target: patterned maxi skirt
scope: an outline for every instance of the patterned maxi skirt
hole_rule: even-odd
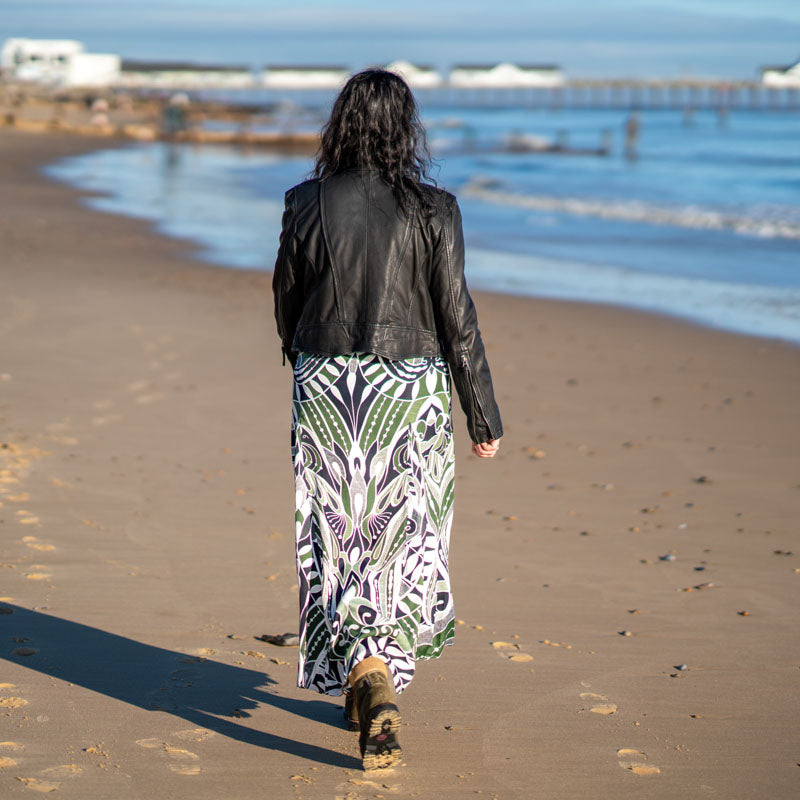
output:
[[[415,661],[436,658],[453,641],[454,617],[448,570],[448,551],[453,512],[454,456],[452,431],[450,378],[445,360],[439,357],[389,360],[373,354],[358,353],[333,357],[300,353],[294,369],[291,440],[296,492],[296,547],[300,597],[300,636],[298,686],[340,696],[351,668],[366,656],[379,656],[389,663],[398,693],[413,679]]]

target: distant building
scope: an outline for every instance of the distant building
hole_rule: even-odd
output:
[[[205,88],[220,88],[233,89],[254,87],[255,83],[251,70],[244,66],[227,66],[199,64],[190,62],[168,62],[123,60],[117,85],[134,88],[200,89]]]
[[[45,40],[12,38],[6,40],[0,53],[0,65],[5,73],[14,79],[60,86],[102,86],[115,82],[120,70],[120,58],[113,54],[86,53],[82,42],[71,40]]]
[[[800,88],[800,60],[790,66],[775,66],[765,67],[761,69],[762,83],[766,86],[778,88]]]
[[[350,70],[346,67],[338,65],[331,66],[311,65],[307,66],[299,65],[268,65],[261,71],[260,82],[263,87],[287,89],[316,89],[339,88],[345,83],[350,74]]]
[[[554,65],[518,65],[506,62],[493,65],[479,64],[462,64],[453,66],[449,78],[450,85],[458,87],[493,88],[541,87],[556,87],[565,85],[565,77],[561,69]]]
[[[384,69],[394,72],[401,76],[411,88],[429,88],[439,86],[443,83],[442,75],[432,67],[427,65],[416,65],[410,62],[403,60],[397,60],[385,65]]]

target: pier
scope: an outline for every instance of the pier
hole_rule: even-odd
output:
[[[555,87],[463,87],[447,86],[417,89],[415,93],[423,105],[462,107],[527,107],[541,109],[559,109],[716,111],[720,110],[775,111],[800,111],[800,87],[771,87],[757,81],[720,81],[687,79],[673,80],[595,79],[575,79]]]

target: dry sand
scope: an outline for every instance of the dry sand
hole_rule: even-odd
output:
[[[39,165],[98,145],[88,140],[1,131],[0,138],[0,497],[1,564],[0,793],[5,798],[45,791],[76,798],[488,798],[791,798],[798,791],[798,591],[800,587],[799,352],[786,344],[706,330],[675,320],[605,307],[476,295],[506,429],[501,455],[492,462],[470,456],[463,418],[457,411],[457,490],[451,566],[458,624],[456,645],[439,661],[422,664],[402,703],[407,767],[377,776],[360,771],[356,738],[340,726],[340,701],[295,688],[295,650],[263,644],[254,637],[297,629],[289,439],[289,369],[282,369],[272,318],[269,276],[212,268],[195,259],[192,245],[156,236],[144,222],[91,212],[77,202],[78,192],[37,175]]]

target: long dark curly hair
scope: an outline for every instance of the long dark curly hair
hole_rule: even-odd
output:
[[[417,104],[409,87],[398,74],[374,67],[351,76],[335,100],[329,119],[322,129],[320,145],[312,173],[313,177],[324,178],[351,167],[375,168],[392,188],[398,204],[408,214],[416,197],[424,215],[429,216],[433,211],[432,193],[424,187],[424,183],[436,185],[429,173],[432,165],[424,128],[420,120]]]

